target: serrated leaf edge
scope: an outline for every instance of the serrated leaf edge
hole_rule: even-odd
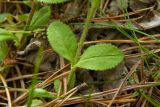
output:
[[[118,52],[120,52],[122,56],[121,57],[120,56],[121,60],[122,61],[116,62],[115,63],[113,66],[107,67],[104,69],[95,69],[98,71],[102,71],[111,69],[115,67],[119,64],[121,63],[124,58],[124,56],[122,52],[120,51]],[[81,68],[91,70],[96,70],[94,69],[85,67],[79,66],[79,63],[83,62],[81,60],[81,58],[75,66]],[[117,48],[119,50],[118,48],[113,45],[109,44],[106,45],[110,45],[115,47],[113,48]],[[83,59],[83,61],[85,60],[89,60],[87,59]],[[84,51],[85,54],[85,52],[88,48]],[[102,44],[97,44],[100,45]],[[94,46],[95,46],[95,45],[94,44]],[[92,47],[92,46],[91,45],[91,47]],[[89,48],[90,48],[90,47],[89,46]],[[83,54],[82,53],[82,55],[83,55]],[[81,55],[81,57],[82,57],[82,56]]]

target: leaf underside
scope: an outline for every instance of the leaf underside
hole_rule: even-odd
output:
[[[38,0],[36,1],[47,3],[55,4],[59,3],[63,3],[68,1],[70,0]]]
[[[65,58],[71,62],[73,62],[76,52],[77,46],[77,41],[75,35],[69,27],[70,26],[68,26],[65,24],[59,21],[54,21],[56,22],[51,23],[48,28],[47,30],[48,38],[50,44],[55,51],[63,57]]]
[[[123,59],[124,55],[123,54],[118,48],[113,45],[109,44],[97,44],[99,45],[95,45],[91,46],[85,50],[85,51],[76,65],[76,67],[85,68],[83,69],[98,70],[105,70],[113,68],[119,64]]]

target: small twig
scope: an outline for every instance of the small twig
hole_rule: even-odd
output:
[[[135,71],[139,65],[140,61],[138,61],[131,69],[130,71],[123,80],[120,85],[116,93],[115,94],[107,107],[111,107],[112,104],[118,95],[118,94],[121,90],[124,84],[127,80]]]
[[[22,75],[18,66],[16,64],[15,68],[17,72],[19,78],[20,75],[21,77]],[[24,89],[25,89],[25,83],[23,79],[24,78],[20,79],[21,88]]]
[[[61,107],[62,104],[72,96],[78,91],[75,91],[73,92],[65,98],[59,103],[58,103],[53,107]]]
[[[44,81],[38,85],[36,86],[38,87],[42,87],[46,85],[48,85],[48,82],[49,84],[51,80],[59,73],[68,67],[69,67],[70,64],[68,64],[62,68],[54,73],[48,78]]]
[[[108,4],[110,0],[107,0],[105,3],[105,4],[103,8],[103,13],[107,7]]]
[[[36,74],[32,74],[24,75],[20,76],[7,79],[6,78],[6,82],[8,82],[15,81],[20,79],[31,78],[35,75],[43,75],[49,72],[43,72],[41,73]]]
[[[94,41],[90,41],[83,43],[86,45],[100,43],[123,43],[130,44],[134,44],[135,42],[131,40],[98,40]],[[152,43],[156,43],[156,41],[155,40],[151,40],[143,41],[140,40],[137,42],[145,44]]]
[[[17,92],[15,91],[20,92],[27,92],[28,90],[27,89],[15,88],[9,88],[8,86],[8,90],[11,92]],[[0,94],[3,93],[7,92],[4,90],[0,90]]]
[[[7,97],[8,99],[8,107],[12,107],[11,96],[6,82],[2,75],[0,73],[0,78],[5,88]]]
[[[77,86],[69,91],[58,98],[44,105],[43,107],[49,107],[53,106],[53,104],[61,98],[64,98],[61,102],[56,105],[56,107],[58,107],[58,104],[60,106],[61,105],[67,100],[74,94],[79,90],[82,88],[87,86],[87,84],[85,83],[82,84]]]

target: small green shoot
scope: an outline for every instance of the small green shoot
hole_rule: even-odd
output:
[[[50,24],[47,31],[48,37],[49,42],[53,49],[59,54],[66,59],[71,62],[71,69],[70,74],[68,80],[68,89],[69,89],[73,88],[74,84],[72,83],[75,78],[75,72],[77,67],[83,68],[85,69],[96,70],[98,71],[110,69],[116,66],[122,61],[124,56],[122,52],[117,48],[114,46],[110,44],[102,44],[96,45],[89,47],[81,56],[81,53],[88,30],[90,23],[91,20],[96,11],[97,8],[100,2],[100,0],[92,0],[92,3],[90,11],[88,15],[87,20],[84,26],[84,30],[80,39],[79,44],[77,43],[75,35],[67,25],[59,21],[56,21]]]

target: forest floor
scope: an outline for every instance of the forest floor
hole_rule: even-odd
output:
[[[54,50],[50,41],[48,40],[50,33],[49,27],[51,23],[59,20],[69,27],[65,30],[58,26],[57,29],[67,33],[71,29],[76,36],[76,40],[79,41],[83,32],[89,10],[92,0],[69,0],[66,2],[53,4],[42,2],[38,2],[39,0],[1,0],[0,3],[0,107],[58,107],[62,106],[67,107],[160,107],[160,81],[160,44],[160,0],[101,0],[89,26],[83,48],[80,53],[82,52],[92,45],[96,46],[99,44],[111,44],[124,54],[124,58],[117,65],[110,67],[106,70],[96,70],[96,65],[81,65],[86,67],[76,68],[75,77],[73,81],[74,87],[68,89],[68,78],[72,69],[70,61],[65,52],[59,53],[60,51]],[[102,60],[107,63],[100,63],[99,66],[103,65],[107,67],[115,61],[115,64],[119,54],[114,56],[114,50],[107,52],[107,54],[113,55],[112,60]],[[62,44],[70,45],[69,49],[75,44],[70,42],[70,38],[66,39],[60,37],[54,43],[64,40]],[[93,53],[98,55],[102,50],[95,49]],[[81,69],[87,67],[91,69]],[[53,0],[45,0],[49,2]]]

